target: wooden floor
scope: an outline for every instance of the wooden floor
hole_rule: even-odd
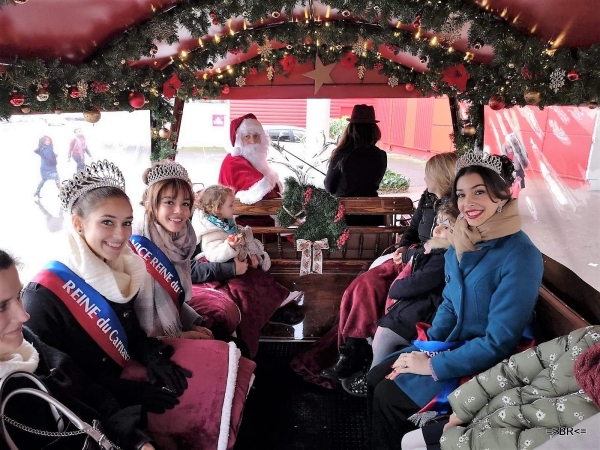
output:
[[[273,274],[278,282],[291,290],[297,290],[304,291],[305,295],[298,307],[305,313],[306,317],[302,324],[294,326],[267,324],[261,331],[261,339],[300,339],[315,340],[324,335],[332,326],[339,312],[339,307],[342,296],[346,288],[357,275],[357,273],[312,274],[301,277],[296,274],[274,273]]]

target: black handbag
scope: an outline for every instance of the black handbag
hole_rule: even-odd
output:
[[[9,374],[0,381],[0,413],[2,437],[10,450],[27,450],[23,448],[19,449],[9,434],[6,425],[8,423],[22,431],[40,436],[59,438],[81,435],[87,435],[81,450],[122,450],[106,437],[101,429],[99,421],[94,420],[91,425],[82,420],[70,409],[50,395],[44,383],[36,376],[30,372],[17,371]],[[18,422],[6,416],[5,411],[8,403],[14,396],[23,397],[32,395],[47,402],[52,415],[57,425],[58,431],[51,431],[39,430]],[[23,378],[32,382],[37,388],[20,388],[7,392],[6,386],[8,381],[16,378]],[[69,420],[77,429],[72,431],[65,431]],[[20,401],[28,401],[21,397]]]

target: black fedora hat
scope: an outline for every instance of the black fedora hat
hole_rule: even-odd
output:
[[[351,117],[347,119],[348,122],[353,123],[357,123],[374,124],[380,121],[375,119],[375,114],[374,107],[370,105],[363,104],[359,104],[354,106]]]

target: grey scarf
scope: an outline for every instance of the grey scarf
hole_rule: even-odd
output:
[[[171,298],[155,279],[148,274],[135,303],[135,309],[141,326],[149,336],[159,336],[180,337],[182,332],[182,324],[176,307]],[[142,226],[137,226],[133,233],[142,235],[152,241],[169,259],[176,269],[185,293],[185,302],[191,298],[192,293],[190,259],[195,249],[197,240],[192,225],[188,219],[185,229],[174,235],[167,231],[146,214]]]

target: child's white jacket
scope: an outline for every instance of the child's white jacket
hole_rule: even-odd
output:
[[[239,249],[232,248],[227,241],[228,234],[223,230],[206,219],[203,212],[199,210],[195,212],[195,219],[193,225],[199,242],[201,243],[202,253],[198,255],[198,258],[204,256],[209,262],[225,262],[230,260],[239,255]]]

